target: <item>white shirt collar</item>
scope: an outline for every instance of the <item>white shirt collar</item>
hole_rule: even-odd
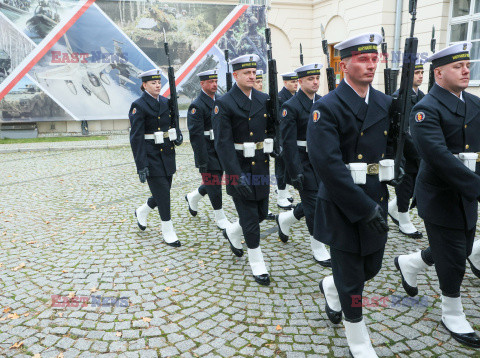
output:
[[[365,97],[365,101],[368,105],[369,99],[369,94],[370,86],[368,86],[368,87],[367,93]],[[357,95],[359,95],[359,97],[361,97],[355,90],[348,82],[345,76],[344,79],[344,80],[346,84],[352,88],[352,90],[354,90]]]
[[[153,98],[157,100],[158,102],[159,100],[160,95],[156,98],[147,91],[144,91]]]
[[[452,92],[447,90],[443,87],[441,86],[437,83],[436,83],[438,86],[445,90],[449,92],[457,98],[458,98],[463,102],[465,102],[463,98],[463,92],[464,91],[460,92],[460,96],[458,97],[457,95]]]
[[[211,98],[203,89],[202,88],[202,92],[206,94],[207,96]],[[215,100],[215,96],[216,97],[214,94],[213,100]]]

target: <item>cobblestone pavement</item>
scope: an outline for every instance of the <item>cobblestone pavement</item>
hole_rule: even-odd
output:
[[[195,168],[190,144],[186,143],[177,151],[178,169],[173,182],[172,216],[182,247],[175,249],[161,242],[159,213],[150,213],[147,231],[138,230],[133,212],[149,195],[147,186],[138,182],[130,148],[4,153],[0,157],[0,356],[81,357],[345,357],[348,352],[343,326],[330,324],[324,312],[325,302],[318,289],[318,281],[331,271],[316,264],[312,257],[304,221],[297,224],[287,245],[279,241],[273,221],[262,222],[262,248],[271,273],[272,285],[263,288],[254,282],[246,259],[233,257],[225,240],[212,221],[214,217],[207,198],[202,200],[197,217],[190,217],[183,195],[197,187],[201,179]],[[366,319],[376,350],[381,357],[464,357],[478,354],[475,350],[463,347],[451,338],[440,324],[439,290],[434,269],[419,277],[420,300],[396,302],[397,298],[405,296],[393,263],[394,256],[424,247],[427,239],[413,240],[400,235],[394,225],[390,224],[390,234],[382,270],[378,276],[366,285],[366,298],[388,297],[385,307],[365,307]],[[479,283],[468,267],[462,290],[464,307],[471,323],[480,331]],[[225,193],[224,204],[228,218],[233,219],[235,215],[231,199]],[[69,307],[52,307],[62,305],[62,297],[70,297]],[[88,299],[87,307],[79,307],[78,300]],[[271,211],[278,212],[275,203],[270,203]],[[426,232],[416,216],[414,222]]]

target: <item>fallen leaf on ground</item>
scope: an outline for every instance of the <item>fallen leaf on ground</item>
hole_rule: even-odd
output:
[[[23,345],[23,341],[15,343],[10,347],[10,349],[13,348],[19,348]]]
[[[75,298],[75,293],[74,292],[70,292],[68,295],[68,296],[71,300],[74,296]]]
[[[170,269],[168,267],[163,270],[165,272],[169,272]]]
[[[38,242],[36,241],[31,241],[27,242],[27,244],[34,244]]]
[[[63,317],[63,312],[59,312],[58,315],[59,317]]]
[[[7,315],[7,317],[13,320],[14,319],[18,319],[19,317],[19,315],[15,313]]]
[[[166,286],[165,291],[167,291],[171,288],[169,287],[167,287]]]
[[[6,307],[3,309],[3,313],[7,313],[12,310],[11,309],[10,307]]]
[[[30,315],[31,314],[28,312],[23,315],[26,317]]]
[[[148,317],[144,317],[142,318],[144,322],[150,322],[151,320],[152,319]]]
[[[122,335],[122,332],[116,332],[116,336],[119,337],[123,336]]]
[[[180,290],[176,289],[172,289],[172,292],[180,292]]]
[[[282,329],[283,328],[279,325],[277,325],[276,328],[277,331]]]
[[[92,292],[96,292],[97,290],[97,288],[95,287],[93,287],[89,290]]]
[[[26,266],[27,265],[23,262],[21,263],[20,264],[20,265],[12,269],[14,271],[16,271]]]

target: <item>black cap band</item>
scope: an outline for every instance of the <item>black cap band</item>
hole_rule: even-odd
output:
[[[145,82],[155,80],[161,80],[161,75],[157,74],[159,75],[155,75],[145,76],[141,78],[142,82]]]
[[[441,57],[432,61],[433,68],[436,68],[450,63],[467,60],[470,60],[469,52],[467,51],[465,52],[464,52],[453,54],[447,56]]]
[[[216,74],[211,74],[209,75],[205,75],[199,76],[200,81],[204,81],[214,79],[218,79],[218,75]]]
[[[315,75],[320,75],[320,69],[312,69],[310,70],[303,71],[297,72],[298,79],[299,78]]]
[[[282,76],[282,78],[285,82],[286,81],[298,80],[298,75],[293,75],[295,76]]]
[[[248,62],[244,63],[237,63],[232,65],[232,70],[235,71],[240,70],[238,69],[255,68],[257,67],[257,63],[255,62]]]
[[[340,56],[342,60],[345,58],[350,57],[364,53],[378,53],[377,45],[376,44],[368,43],[369,44],[364,44],[352,46],[344,49],[340,51]]]

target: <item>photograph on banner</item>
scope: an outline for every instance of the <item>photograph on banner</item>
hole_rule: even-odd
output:
[[[177,90],[180,96],[179,103],[188,104],[197,96],[201,88],[196,74],[200,72],[216,68],[219,70],[218,83],[218,93],[222,94],[226,93],[226,78],[227,66],[225,58],[224,50],[229,49],[229,61],[244,54],[255,53],[260,57],[260,61],[256,67],[266,72],[267,66],[266,41],[264,36],[265,28],[265,8],[260,6],[249,6],[230,27],[221,25],[215,29],[214,33],[223,34],[219,40],[212,45],[208,40],[201,45],[200,49],[210,47],[205,55],[201,57],[196,65],[194,69],[189,70],[189,66],[183,66],[179,71],[176,78],[182,78],[181,82],[177,86]],[[242,11],[241,7],[237,7],[231,12]],[[191,57],[187,63],[191,62]],[[192,57],[197,56],[194,53]]]
[[[27,122],[50,121],[62,121],[73,120],[73,118],[69,115],[31,80],[26,75],[0,102],[0,122]]]
[[[81,3],[85,3],[85,0],[76,1],[66,0],[0,0],[0,11],[13,22],[18,29],[24,33],[37,44],[50,33],[50,32],[61,20],[73,16],[75,9]]]
[[[29,73],[41,86],[46,86],[52,97],[66,108],[77,118],[81,120],[119,119],[128,118],[128,111],[132,102],[141,95],[139,74],[154,67],[153,63],[124,35],[94,3],[67,32],[46,54],[32,69]],[[167,79],[163,78],[161,83],[166,83]]]
[[[8,21],[0,15],[0,83],[2,83],[5,79],[34,48],[35,46],[33,42],[27,38]]]
[[[112,0],[97,0],[97,4],[115,23],[152,61],[165,70],[168,64],[164,49],[164,30],[170,49],[170,55],[173,66],[176,72],[204,42],[231,12],[236,7],[232,5],[204,4],[181,2],[177,3],[173,2],[154,2],[141,0],[132,2]]]

